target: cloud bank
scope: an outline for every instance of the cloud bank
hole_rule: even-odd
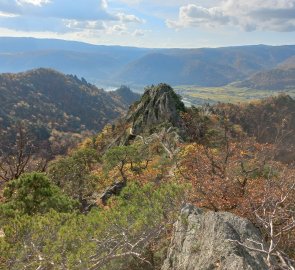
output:
[[[179,16],[177,20],[167,20],[166,22],[167,26],[173,28],[196,27],[211,27],[216,28],[222,26],[238,26],[247,31],[253,31],[258,30],[284,32],[290,32],[295,31],[295,0],[224,0],[219,2],[221,4],[208,8],[194,4],[190,4],[180,7],[179,12]]]
[[[60,33],[89,31],[104,31],[107,33],[116,26],[115,28],[126,29],[128,24],[141,24],[145,21],[132,14],[127,14],[123,12],[113,12],[109,10],[107,0],[21,0],[0,0],[0,23],[1,27],[9,29],[14,29],[18,31],[36,32],[48,31]]]

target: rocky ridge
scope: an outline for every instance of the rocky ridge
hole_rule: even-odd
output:
[[[144,93],[140,101],[134,104],[129,111],[126,117],[127,123],[132,123],[132,134],[136,135],[144,133],[152,134],[157,128],[166,127],[181,127],[181,122],[180,112],[185,111],[185,107],[181,99],[168,84],[160,84],[156,86],[148,87]]]

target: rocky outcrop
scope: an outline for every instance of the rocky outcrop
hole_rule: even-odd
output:
[[[107,188],[103,194],[101,195],[100,199],[103,205],[105,205],[107,204],[107,200],[113,196],[113,195],[118,196],[123,189],[126,185],[127,184],[126,181],[115,181],[111,186]]]
[[[132,123],[132,134],[138,135],[144,133],[153,133],[157,127],[171,127],[169,126],[180,127],[181,125],[181,121],[180,112],[185,110],[184,105],[180,98],[169,85],[165,84],[161,84],[147,88],[140,101],[134,104],[127,115],[126,119],[128,123]]]
[[[209,270],[213,269],[228,270],[268,270],[262,254],[245,248],[236,242],[230,240],[237,240],[243,243],[246,239],[250,239],[261,242],[262,238],[258,229],[253,226],[248,220],[238,217],[230,213],[205,211],[190,205],[182,209],[180,218],[175,225],[173,237],[169,248],[167,257],[161,270]],[[246,245],[254,247],[248,240]]]

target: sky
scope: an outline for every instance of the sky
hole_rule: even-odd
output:
[[[215,47],[258,44],[278,45],[285,44],[295,44],[295,0],[168,0],[164,1],[154,0],[0,0],[0,36],[34,37],[39,38],[54,38],[81,41],[96,44],[132,46],[154,48],[188,48]]]

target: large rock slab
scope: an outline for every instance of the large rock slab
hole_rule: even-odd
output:
[[[167,257],[161,270],[209,270],[213,269],[228,270],[267,270],[268,268],[262,254],[245,248],[237,243],[229,240],[236,240],[243,242],[247,239],[251,239],[260,242],[263,240],[259,231],[252,223],[245,219],[236,216],[230,213],[220,212],[205,211],[190,205],[183,208],[179,220],[175,223],[174,228],[173,237],[169,248]],[[251,246],[248,240],[247,245]]]

